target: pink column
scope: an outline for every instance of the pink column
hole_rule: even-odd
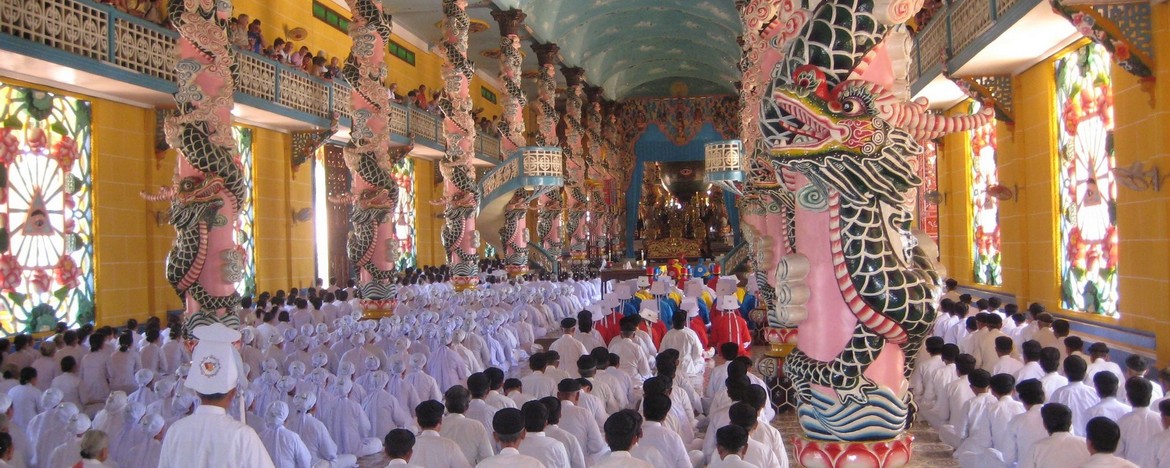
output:
[[[566,79],[565,149],[567,153],[566,157],[565,184],[568,206],[566,229],[568,236],[566,243],[575,271],[584,267],[583,263],[586,258],[586,215],[588,208],[588,189],[586,185],[586,160],[585,149],[582,142],[584,131],[582,124],[584,70],[579,67],[563,67],[562,72]]]
[[[500,78],[505,84],[501,130],[503,150],[507,157],[525,144],[525,125],[523,117],[523,109],[527,102],[521,87],[521,62],[519,29],[526,16],[521,10],[513,9],[507,11],[497,10],[492,12],[492,17],[499,23],[501,36],[500,49]],[[512,196],[504,214],[505,224],[500,231],[506,269],[511,277],[524,275],[528,272],[527,234],[527,223],[526,216],[529,206],[528,196],[524,189],[518,189]]]
[[[440,167],[444,179],[445,222],[442,232],[442,240],[455,287],[460,290],[475,287],[478,282],[478,252],[479,236],[475,229],[475,220],[481,195],[475,180],[473,162],[476,131],[471,111],[470,82],[474,72],[472,63],[467,58],[469,18],[466,12],[467,0],[443,0],[443,10],[445,15],[443,43],[445,61],[442,68],[445,90],[443,132],[448,147]]]
[[[533,45],[533,50],[537,55],[540,71],[538,86],[537,117],[538,131],[535,137],[537,146],[561,146],[555,129],[559,117],[556,110],[556,79],[555,81],[557,56],[559,48],[555,43]],[[537,234],[542,246],[555,259],[559,259],[561,252],[561,229],[564,206],[563,192],[558,188],[541,197],[538,203],[538,219]]]

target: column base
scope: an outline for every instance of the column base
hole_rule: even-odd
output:
[[[527,265],[506,265],[505,269],[509,278],[516,278],[525,275],[530,271]]]
[[[866,442],[849,442],[812,440],[801,436],[795,438],[795,451],[798,463],[807,468],[898,468],[906,466],[911,461],[913,436],[909,434],[905,434],[893,440]]]
[[[397,304],[397,299],[381,300],[361,300],[362,312],[362,320],[379,320],[385,317],[389,317],[393,315]]]
[[[454,276],[452,279],[452,284],[455,291],[459,292],[470,289],[475,289],[479,281],[479,276]]]

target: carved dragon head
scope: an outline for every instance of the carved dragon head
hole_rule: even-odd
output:
[[[161,191],[168,194],[171,202],[170,213],[171,224],[178,230],[182,230],[192,227],[200,222],[212,222],[219,211],[225,204],[223,196],[226,190],[223,179],[214,175],[205,177],[191,176],[182,178],[169,190]]]

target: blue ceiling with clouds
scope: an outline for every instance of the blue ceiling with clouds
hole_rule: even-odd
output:
[[[670,95],[672,90],[688,89],[688,95],[733,93],[739,49],[736,40],[742,29],[732,0],[492,0],[500,9],[518,8],[528,13],[526,23],[538,41],[558,43],[562,58],[567,65],[583,67],[589,84],[604,86],[607,97],[619,99],[634,96]]]

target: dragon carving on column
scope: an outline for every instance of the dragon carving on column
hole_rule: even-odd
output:
[[[237,245],[237,212],[250,200],[243,167],[232,135],[231,122],[236,67],[235,58],[225,30],[232,8],[230,1],[172,0],[168,7],[168,16],[180,34],[176,64],[177,90],[174,95],[178,112],[163,123],[166,140],[179,154],[172,186],[162,188],[155,194],[141,194],[149,201],[170,201],[169,219],[178,234],[166,260],[165,277],[185,303],[186,316],[184,324],[186,333],[198,326],[216,322],[238,329],[240,320],[236,314],[241,300],[234,284],[243,279],[242,251]]]
[[[444,198],[439,202],[446,205],[444,212],[445,223],[442,229],[441,237],[455,286],[459,289],[474,288],[478,281],[479,268],[478,261],[479,235],[474,226],[482,195],[476,181],[472,165],[476,130],[471,111],[470,84],[474,71],[474,65],[467,56],[470,19],[466,12],[467,0],[443,0],[444,28],[442,45],[445,59],[442,69],[446,97],[439,103],[444,115],[443,132],[447,146],[440,170],[444,178]]]
[[[532,46],[539,60],[540,72],[537,86],[538,94],[538,109],[537,119],[538,131],[535,136],[536,146],[560,146],[556,130],[556,124],[559,118],[555,107],[556,75],[555,61],[560,48],[554,43]],[[552,190],[540,198],[538,205],[538,214],[537,235],[543,248],[555,259],[559,259],[561,255],[561,226],[564,203],[563,192],[559,190]]]
[[[522,11],[514,9],[509,11],[497,10],[491,13],[500,25],[501,38],[500,47],[500,77],[505,86],[506,93],[503,99],[503,111],[500,126],[504,154],[512,154],[525,144],[525,125],[523,117],[523,108],[528,103],[521,86],[521,66],[523,57],[520,52],[519,26],[527,16]],[[524,275],[528,270],[528,232],[526,218],[530,203],[529,195],[525,189],[517,189],[506,207],[504,226],[499,230],[503,247],[505,267],[511,277]]]
[[[566,91],[565,138],[564,144],[566,165],[566,176],[565,189],[569,199],[565,230],[567,234],[565,242],[571,256],[574,273],[583,273],[587,239],[586,230],[586,215],[588,207],[588,194],[586,186],[586,156],[583,143],[584,128],[582,124],[584,70],[578,67],[571,67],[562,69],[568,87]]]
[[[388,95],[382,84],[387,74],[384,58],[391,31],[391,19],[381,9],[381,4],[372,0],[346,0],[353,14],[348,34],[354,43],[342,69],[342,75],[352,86],[350,99],[353,110],[351,141],[344,150],[345,161],[353,176],[352,194],[344,200],[352,203],[351,226],[347,244],[347,254],[351,263],[361,271],[360,289],[365,309],[380,310],[390,308],[397,293],[393,279],[397,257],[397,242],[392,219],[398,200],[399,188],[392,176],[392,168],[410,152],[412,144],[392,149],[390,139],[390,111]]]
[[[805,291],[807,317],[801,317],[799,343],[784,364],[784,373],[793,380],[799,401],[798,416],[806,437],[798,441],[797,455],[806,466],[838,466],[840,452],[824,447],[883,441],[885,449],[865,453],[870,466],[902,466],[910,457],[909,439],[903,437],[912,400],[905,386],[916,356],[935,319],[942,274],[928,253],[934,245],[910,232],[911,213],[902,204],[906,191],[922,183],[906,160],[922,151],[919,141],[979,126],[993,118],[989,110],[976,115],[949,118],[926,114],[926,102],[907,102],[898,97],[890,78],[868,64],[890,59],[883,39],[921,7],[921,1],[841,0],[819,3],[809,12],[788,3],[750,2],[761,8],[763,20],[748,26],[773,37],[758,58],[760,71],[745,74],[745,92],[755,125],[764,163],[749,166],[770,183],[780,183],[792,197],[792,215],[786,236],[794,240],[793,253],[780,259],[773,286],[783,285],[786,291]],[[762,242],[785,242],[772,236],[763,236]]]

